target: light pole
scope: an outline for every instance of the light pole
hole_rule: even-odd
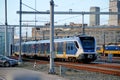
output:
[[[27,36],[28,38],[27,34],[28,35],[27,31],[27,27],[26,30],[26,43],[27,41]]]
[[[51,74],[55,74],[54,65],[54,1],[52,0],[50,2],[50,64],[49,73]]]
[[[45,31],[43,29],[42,32],[43,36],[42,37],[44,41],[45,38]]]
[[[106,38],[105,32],[104,30],[103,40],[104,38],[103,45],[103,56],[105,56],[105,43],[106,39],[105,36]]]
[[[36,26],[36,12],[35,14],[35,28]],[[37,38],[36,37],[36,27],[35,30],[35,42]],[[35,11],[36,9],[36,0],[35,1]]]
[[[7,20],[7,0],[5,0],[5,51],[4,55],[7,56],[8,49],[7,46],[8,46],[7,42],[8,38],[7,40],[8,36],[8,30],[7,25],[8,27]]]
[[[12,44],[11,48],[12,48],[11,54],[15,53],[14,52],[14,25],[12,28]]]
[[[1,40],[1,44],[0,45],[1,45],[0,49],[1,48],[0,52],[2,53],[0,54],[3,54],[2,50],[3,52],[2,48],[3,50],[2,45],[2,36],[0,36]]]
[[[118,42],[118,36],[119,32],[116,32],[115,37],[115,44],[118,44],[119,40]]]
[[[19,30],[19,63],[20,65],[22,61],[21,56],[21,37],[22,39],[21,35],[21,31],[22,19],[22,12],[21,14],[22,10],[22,0],[20,0],[20,8],[19,21],[20,21],[19,24],[20,27],[19,28],[20,32]]]
[[[82,34],[85,35],[85,31],[84,20],[84,11],[82,14]]]

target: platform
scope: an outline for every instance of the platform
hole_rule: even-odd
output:
[[[0,71],[0,80],[68,80],[66,79],[65,79],[57,75],[53,75],[41,72],[30,70],[25,69],[21,68],[2,68],[1,66]]]

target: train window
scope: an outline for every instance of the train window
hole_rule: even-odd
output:
[[[67,42],[67,50],[73,50],[75,46],[75,44],[71,41],[72,42]]]
[[[79,48],[77,41],[74,41],[76,47]]]
[[[36,53],[38,53],[39,49],[38,46],[39,48],[39,44],[35,44],[36,49]]]
[[[30,45],[28,44],[27,52],[29,53],[30,51]]]
[[[66,45],[66,54],[75,54],[76,53],[77,49],[74,42],[72,41],[68,41]]]
[[[94,48],[95,44],[94,38],[92,37],[80,37],[80,38],[83,48],[87,49]]]
[[[71,50],[73,50],[73,46],[71,46]]]
[[[70,46],[68,46],[68,50],[70,50]]]

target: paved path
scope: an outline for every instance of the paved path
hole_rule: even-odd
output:
[[[68,80],[63,78],[62,78],[56,75],[53,75],[40,72],[30,70],[19,68],[0,68],[0,80],[5,80],[3,79],[8,80]]]

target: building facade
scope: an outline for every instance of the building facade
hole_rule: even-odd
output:
[[[10,56],[11,55],[12,47],[12,46],[14,42],[14,29],[12,27],[8,27],[8,33],[7,46],[7,52],[6,56]],[[4,26],[0,26],[0,55],[4,55],[5,53],[5,27]]]
[[[98,45],[109,44],[116,44],[120,43],[120,30],[119,26],[102,26],[98,27],[90,27],[92,28],[88,27],[87,27],[85,31],[86,31],[86,34],[90,35],[95,37]]]
[[[120,12],[120,0],[110,0],[109,5],[109,12]],[[108,24],[114,26],[120,26],[120,14],[116,14],[118,15],[109,15],[109,20]]]
[[[100,25],[100,15],[98,14],[90,14],[90,21],[89,19],[90,23],[90,26],[95,26]],[[90,12],[100,12],[100,8],[98,7],[91,7],[90,10]]]
[[[85,32],[87,35],[94,36],[96,39],[98,45],[108,44],[113,43],[120,43],[120,30],[119,26],[97,26],[91,27],[93,26],[89,27],[91,26],[86,26],[85,28]],[[80,27],[72,26],[74,27],[66,28],[55,28],[54,35],[55,38],[60,38],[65,37],[78,35],[82,34],[82,27],[78,26]],[[37,30],[39,29],[36,30],[36,28],[33,28],[32,31],[33,32],[32,35],[34,40],[35,33],[36,31],[36,38],[39,40],[45,39],[49,39],[49,35],[50,33],[49,28],[45,29],[46,28],[41,29]]]

